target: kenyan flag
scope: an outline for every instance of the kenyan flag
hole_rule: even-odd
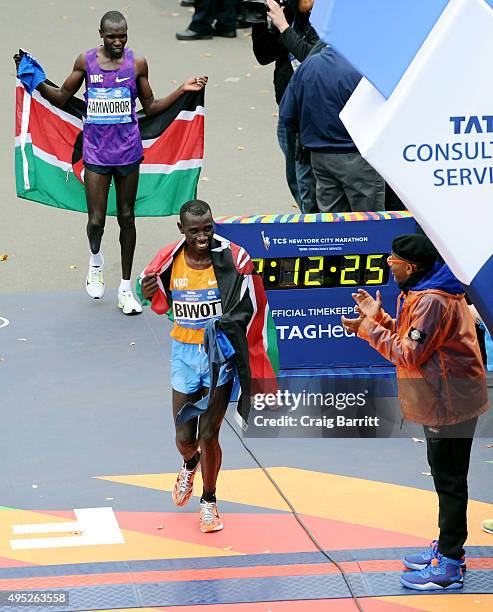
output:
[[[31,97],[18,80],[16,88],[16,119],[15,162],[17,195],[22,198],[65,209],[87,212],[83,182],[82,145],[82,120],[86,104],[78,98],[72,98],[63,109],[56,108],[35,90]],[[180,206],[186,201],[195,197],[198,180],[202,164],[204,143],[204,91],[196,92],[187,92],[171,107],[160,115],[149,117],[139,114],[139,124],[144,150],[144,159],[140,169],[139,186],[135,212],[137,216],[165,216],[178,213]],[[108,215],[116,215],[115,190],[111,186],[108,202]]]

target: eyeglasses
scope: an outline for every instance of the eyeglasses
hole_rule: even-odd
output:
[[[409,263],[405,261],[397,258],[395,258],[390,255],[390,256],[387,257],[387,264],[390,266],[394,264],[404,264]]]

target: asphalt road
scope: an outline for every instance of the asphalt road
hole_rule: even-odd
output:
[[[165,95],[188,76],[207,73],[205,158],[198,195],[210,203],[216,215],[294,212],[294,204],[284,180],[283,159],[276,140],[277,106],[274,99],[272,81],[273,65],[262,67],[257,64],[252,49],[250,30],[239,30],[237,39],[216,39],[205,41],[180,42],[175,39],[175,32],[186,28],[191,17],[190,9],[180,7],[178,0],[114,0],[110,3],[96,0],[0,0],[2,27],[0,62],[4,81],[0,93],[0,102],[3,109],[0,131],[0,160],[3,171],[0,180],[0,254],[8,254],[8,259],[0,263],[0,292],[39,292],[83,289],[88,259],[85,215],[64,211],[18,199],[15,193],[14,166],[14,100],[15,72],[12,55],[20,47],[27,49],[39,60],[51,80],[60,84],[69,73],[77,54],[99,44],[98,26],[101,16],[108,10],[121,10],[127,17],[129,28],[129,46],[147,58],[150,70],[149,80],[157,98]],[[138,220],[138,241],[134,265],[134,276],[144,267],[156,250],[176,237],[176,217]],[[108,287],[117,287],[120,277],[118,230],[116,219],[109,218],[103,243],[106,264],[105,279]]]

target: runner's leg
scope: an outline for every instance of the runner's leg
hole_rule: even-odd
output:
[[[172,389],[173,419],[175,423],[176,437],[175,439],[177,448],[184,460],[186,462],[193,458],[197,452],[199,444],[197,437],[197,418],[193,419],[181,425],[176,425],[175,419],[180,409],[188,402],[194,403],[200,399],[203,395],[202,390],[191,394],[186,394]]]
[[[222,451],[219,442],[219,431],[229,403],[233,381],[232,379],[223,385],[213,390],[208,410],[200,417],[199,424],[199,444],[201,451],[201,466],[204,489],[204,496],[215,495],[217,477],[221,466],[222,458]],[[209,498],[204,501],[214,501]]]
[[[99,253],[105,224],[108,193],[111,180],[111,175],[102,175],[91,171],[86,168],[84,174],[84,182],[88,214],[87,233],[90,249],[93,254]]]
[[[120,237],[122,272],[122,279],[126,280],[130,280],[136,241],[135,214],[134,215],[135,203],[139,179],[139,167],[133,172],[126,177],[118,176],[114,176],[115,184],[117,208],[117,217],[120,228]]]

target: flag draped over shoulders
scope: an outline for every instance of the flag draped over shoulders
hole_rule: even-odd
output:
[[[82,159],[82,132],[85,102],[73,96],[63,108],[56,108],[36,90],[30,95],[19,80],[16,86],[15,157],[16,191],[19,197],[59,208],[83,212],[87,211],[84,189],[84,171]],[[196,196],[197,184],[202,166],[204,145],[204,91],[196,92],[187,92],[163,113],[148,118],[139,111],[139,125],[144,151],[144,158],[141,166],[135,212],[137,216],[165,216],[178,213],[182,204]],[[111,185],[108,201],[108,215],[116,215],[115,188]]]
[[[276,329],[270,312],[261,277],[255,274],[250,257],[243,247],[236,245],[220,235],[215,234],[211,246],[211,258],[221,297],[223,315],[218,320],[217,329],[225,333],[235,352],[235,359],[241,391],[237,409],[245,428],[250,410],[250,399],[253,394],[277,391],[276,375],[279,363]],[[146,275],[157,273],[159,289],[154,294],[151,305],[152,310],[158,314],[171,314],[172,294],[169,288],[174,259],[184,246],[184,239],[160,250],[142,273],[137,283],[137,292],[142,299],[141,282]]]

